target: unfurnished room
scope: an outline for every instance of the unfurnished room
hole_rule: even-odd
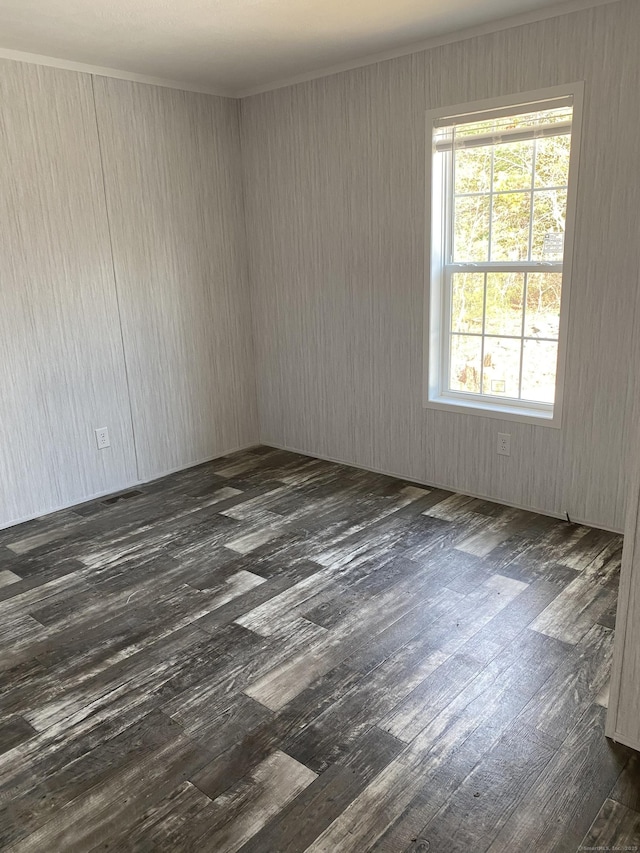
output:
[[[572,853],[593,850],[640,851],[640,334],[640,2],[636,0],[83,0],[0,0],[0,849],[20,853]]]

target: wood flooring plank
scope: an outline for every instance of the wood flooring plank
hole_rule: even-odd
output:
[[[430,573],[436,583],[451,590],[465,594],[470,593],[496,573],[494,568],[483,559],[456,549],[440,549],[436,552],[426,555],[420,562],[421,569]]]
[[[243,736],[236,743],[191,779],[201,790],[214,799],[282,745],[286,739],[301,731],[326,708],[334,704],[339,697],[357,683],[361,677],[345,666],[339,666],[309,687],[267,721],[257,726],[247,728]],[[192,718],[197,709],[187,712]],[[202,713],[206,713],[206,709],[201,703]]]
[[[579,849],[585,850],[589,849],[614,850],[637,849],[640,845],[640,813],[632,810],[616,801],[607,798],[602,806],[591,827],[582,842]]]
[[[364,597],[379,595],[389,592],[398,583],[415,579],[416,583],[429,580],[429,589],[435,591],[435,586],[431,584],[427,575],[417,563],[403,556],[401,552],[395,549],[389,549],[380,555],[361,560],[356,563],[349,563],[345,566],[339,567],[333,567],[334,574],[332,580],[332,585],[339,584],[350,590],[356,590]]]
[[[20,580],[0,587],[0,602],[8,601],[14,598],[64,576],[75,573],[82,569],[82,565],[78,561],[70,560],[56,560],[49,564],[38,563],[38,565],[13,564],[13,572],[20,575]]]
[[[587,532],[574,547],[573,547],[559,559],[562,564],[581,572],[587,568],[605,551],[605,558],[611,554],[617,552],[621,546],[621,537],[617,534],[600,530],[592,529]]]
[[[229,589],[220,588],[220,593],[216,599],[214,609],[221,607],[228,603],[238,596],[264,583],[266,579],[260,576],[246,570],[241,570],[228,577],[224,582]],[[202,591],[208,587],[197,587]]]
[[[399,633],[411,636],[416,633],[414,618],[419,622],[420,633],[429,638],[433,652],[438,651],[444,659],[467,646],[475,651],[475,645],[471,640],[499,613],[526,590],[526,584],[491,575],[465,596],[446,590],[434,592],[432,598],[400,622],[396,623],[350,657],[350,665],[365,672],[371,664],[379,662],[387,656],[391,638]]]
[[[241,853],[302,853],[365,787],[401,750],[402,744],[387,734],[373,728],[359,738],[353,749],[340,763],[336,763],[319,776],[255,835],[241,847]]]
[[[420,570],[417,565],[393,551],[376,559],[363,560],[358,566],[350,566],[346,569],[339,565],[325,567],[308,560],[298,561],[294,560],[292,572],[297,574],[299,565],[303,567],[303,573],[296,583],[265,602],[264,604],[246,612],[237,619],[237,623],[266,635],[270,623],[277,621],[294,610],[304,613],[308,605],[304,604],[319,596],[330,595],[336,584],[348,584],[350,588],[358,588],[364,591],[368,588],[378,592],[383,591],[393,582],[407,576],[417,574]],[[307,571],[306,566],[315,567],[315,570]],[[264,575],[264,568],[260,563],[259,568]],[[273,576],[267,569],[267,576]]]
[[[597,584],[612,588],[617,591],[619,584],[622,557],[623,541],[621,536],[616,536],[608,544],[586,567],[583,571],[584,574]]]
[[[177,714],[176,717],[186,732],[192,737],[205,745],[210,755],[216,756],[231,748],[250,730],[266,724],[273,716],[266,708],[243,694],[238,694],[210,708],[206,714]]]
[[[421,509],[432,495],[428,495],[415,501],[378,522],[368,525],[359,525],[355,532],[346,531],[342,537],[332,537],[332,545],[328,549],[324,543],[310,553],[310,557],[325,566],[341,567],[346,570],[379,555],[382,551],[396,548],[409,557],[413,557],[413,549],[417,549],[418,553],[436,547],[448,535],[454,535],[452,525],[439,519],[422,515]],[[463,537],[464,533],[459,533],[459,538]]]
[[[254,523],[263,519],[277,521],[280,517],[284,523],[285,516],[273,508],[281,499],[290,494],[290,487],[279,481],[276,487],[244,500],[227,509],[220,511],[226,516],[241,521],[248,521]]]
[[[412,771],[418,778],[418,784],[408,785],[400,774],[404,768],[399,761],[387,781],[393,783],[389,796],[380,801],[379,809],[369,829],[356,826],[355,831],[366,839],[366,846],[353,845],[350,849],[365,849],[382,853],[397,853],[413,843],[417,851],[428,850],[426,842],[418,841],[421,829],[447,801],[480,762],[485,752],[486,744],[477,742],[478,738],[471,738],[459,745],[455,750],[447,749],[444,743],[435,746],[433,755],[425,758],[416,771]],[[373,791],[376,782],[371,785]]]
[[[389,592],[395,585],[412,578],[424,589],[428,574],[413,561],[392,552],[379,561],[368,561],[352,571],[347,573],[338,572],[328,585],[323,585],[315,595],[295,607],[295,611],[307,618],[328,629],[334,629],[353,620],[366,603],[375,601],[376,597]],[[445,590],[439,585],[429,583],[425,595],[420,598],[424,608],[424,619],[428,620],[437,609],[443,607],[445,600],[451,605],[461,597],[449,590]]]
[[[24,615],[38,606],[49,605],[57,601],[68,601],[79,593],[91,591],[81,573],[76,571],[54,578],[38,585],[18,591],[3,601],[3,616],[7,619]],[[12,591],[13,584],[4,589]]]
[[[216,502],[225,501],[243,493],[240,489],[235,488],[228,485],[223,478],[216,475],[210,470],[209,466],[205,465],[202,471],[202,476],[195,480],[184,485],[182,489],[187,496],[197,498],[207,498],[212,497]]]
[[[452,527],[449,523],[423,515],[423,511],[442,499],[442,495],[431,491],[413,500],[390,514],[383,514],[377,518],[360,520],[353,525],[340,526],[336,529],[328,529],[326,540],[332,544],[320,543],[309,556],[326,566],[332,565],[345,568],[349,565],[354,566],[368,559],[379,557],[384,551],[393,548],[403,552],[408,551],[413,544],[432,545],[439,541]]]
[[[508,567],[519,562],[525,565],[529,562],[528,557],[531,551],[546,542],[548,538],[556,535],[557,531],[568,527],[566,522],[546,516],[532,514],[527,525],[514,531],[483,558],[494,570],[509,574]],[[574,577],[576,573],[569,573]]]
[[[20,702],[14,701],[14,697],[27,695],[36,696],[34,689],[34,682],[38,682],[42,677],[46,676],[47,671],[45,666],[35,658],[31,658],[16,665],[0,671],[0,717],[7,717],[19,714],[19,709],[25,705]]]
[[[475,499],[469,496],[458,494],[450,494],[432,507],[425,510],[424,514],[434,518],[438,518],[445,521],[454,522],[458,520],[461,516],[466,517],[469,506],[475,504]]]
[[[333,577],[333,572],[331,568],[324,568],[303,578],[292,586],[288,586],[281,592],[269,598],[264,602],[248,611],[236,620],[237,624],[252,630],[260,630],[264,631],[267,626],[311,598],[330,584]]]
[[[609,794],[610,798],[624,805],[633,811],[640,812],[640,752],[632,751],[625,765],[623,770]]]
[[[310,561],[306,561],[295,566],[292,572],[276,574],[271,578],[264,578],[265,584],[257,585],[239,595],[198,620],[198,628],[207,631],[215,631],[216,629],[232,622],[263,604],[270,601],[282,593],[290,589],[298,583],[310,577],[319,571],[320,567]]]
[[[530,632],[528,638],[528,657],[513,649],[511,659],[491,664],[474,679],[422,730],[399,756],[386,767],[308,849],[314,853],[325,853],[338,849],[343,853],[354,853],[371,848],[398,821],[411,803],[422,797],[417,831],[427,823],[516,718],[521,710],[557,664],[554,654],[553,641]]]
[[[162,799],[151,804],[132,825],[127,826],[125,833],[120,832],[106,842],[98,844],[92,849],[92,853],[108,850],[127,851],[138,853],[152,853],[156,851],[197,851],[198,837],[202,830],[202,823],[206,823],[211,800],[190,782],[186,780]]]
[[[492,719],[491,714],[479,714],[476,721],[465,712],[452,718],[451,737],[436,737],[431,748],[424,740],[416,754],[411,746],[407,748],[404,758],[415,761],[421,758],[417,772],[426,774],[423,784],[410,787],[402,775],[402,762],[397,762],[396,772],[392,774],[394,785],[391,812],[384,812],[370,836],[370,849],[376,853],[395,853],[399,850],[428,850],[432,845],[421,836],[421,831],[450,800],[482,765],[494,751],[496,755],[500,753],[500,744],[514,734],[521,725],[514,715],[515,709],[506,702],[507,714],[500,713],[497,721]],[[468,736],[463,735],[470,720],[476,726]],[[474,843],[470,850],[482,849]],[[456,728],[461,725],[460,734],[455,734]],[[498,810],[500,803],[496,802],[493,808]],[[468,829],[473,832],[473,822]],[[443,850],[448,850],[448,841]]]
[[[229,458],[221,458],[213,461],[210,467],[215,474],[226,479],[236,478],[240,475],[246,480],[249,472],[256,472],[262,479],[265,475],[275,472],[281,473],[285,471],[298,472],[312,466],[316,460],[295,453],[273,449],[262,455],[254,454],[239,453]]]
[[[165,797],[188,775],[207,763],[209,757],[203,747],[179,735],[161,746],[131,766],[124,769],[104,782],[93,787],[87,792],[59,810],[39,829],[11,846],[14,853],[40,853],[44,850],[88,852],[109,837],[118,834],[123,824],[130,823],[144,812],[149,806]],[[135,796],[122,796],[122,792],[135,792]]]
[[[436,589],[431,596],[407,614],[405,618],[398,620],[351,654],[347,659],[349,667],[365,674],[392,658],[417,645],[422,646],[425,642],[429,643],[432,658],[440,663],[450,654],[450,650],[445,651],[438,646],[437,638],[441,638],[444,645],[446,635],[449,640],[451,631],[456,631],[455,618],[465,597],[448,589]],[[445,628],[440,634],[438,628]]]
[[[12,749],[17,745],[28,739],[34,735],[35,731],[31,725],[25,720],[18,716],[0,719],[0,754],[4,753]]]
[[[210,564],[222,567],[227,571],[246,569],[266,578],[270,578],[285,574],[295,573],[295,566],[308,563],[307,544],[308,533],[302,531],[294,530],[281,523],[276,531],[276,535],[244,554],[226,548],[224,543],[217,545],[214,552],[202,552],[199,556],[199,566]]]
[[[310,506],[303,512],[295,512],[294,523],[313,533],[328,532],[327,541],[357,542],[364,530],[381,524],[386,527],[385,520],[392,524],[408,515],[414,516],[442,500],[448,494],[436,489],[423,489],[421,494],[415,490],[408,500],[403,498],[402,491],[413,486],[382,476],[377,480],[352,480],[339,496],[337,502],[329,492],[314,506]]]
[[[180,727],[159,712],[155,711],[111,737],[105,732],[105,739],[75,757],[69,755],[70,760],[60,767],[60,758],[56,761],[55,749],[44,747],[29,766],[21,767],[9,785],[4,784],[0,790],[3,795],[0,807],[0,845],[4,847],[24,838],[55,817],[60,809],[83,796],[92,788],[120,772],[128,765],[134,764],[182,733]],[[18,801],[9,807],[6,798],[9,793]]]
[[[316,678],[339,664],[374,635],[384,630],[411,611],[420,595],[420,586],[412,578],[392,586],[390,590],[372,598],[354,616],[310,645],[306,651],[279,665],[249,686],[245,691],[250,696],[273,710],[277,710],[282,707]]]
[[[200,721],[223,711],[226,705],[233,696],[237,696],[254,678],[269,670],[275,661],[288,658],[298,647],[308,644],[310,638],[302,632],[284,640],[279,638],[265,646],[259,636],[236,626],[229,626],[240,632],[240,641],[234,641],[233,653],[225,656],[219,667],[215,667],[209,674],[204,675],[190,687],[168,696],[163,708],[166,712],[186,726],[199,726]],[[235,634],[230,632],[228,637],[233,638]],[[316,632],[318,626],[311,626]]]
[[[487,662],[506,646],[516,641],[519,636],[547,606],[553,602],[559,593],[558,586],[545,580],[536,579],[511,600],[494,616],[487,621],[461,648],[461,652]]]
[[[76,516],[71,516],[68,522],[57,527],[42,532],[36,533],[19,540],[10,543],[6,546],[15,554],[22,555],[51,544],[73,534],[74,529],[81,523]]]
[[[449,795],[461,782],[478,762],[480,756],[474,749],[468,750],[464,746],[453,749],[452,744],[442,741],[434,746],[430,755],[418,758],[406,749],[384,769],[317,838],[307,849],[311,853],[327,853],[338,850],[342,853],[356,853],[373,848],[376,842],[403,813],[405,809],[417,795],[429,792],[432,800],[431,807],[435,812]],[[395,845],[388,850],[394,853],[399,849]],[[425,819],[420,819],[419,827],[425,824]]]
[[[66,732],[64,737],[39,734],[15,747],[7,754],[0,756],[0,788],[4,793],[9,803],[13,797],[17,800],[33,787],[37,780],[52,777],[64,768],[121,734],[145,718],[145,714],[134,709],[118,716],[86,721]],[[163,716],[160,721],[174,727],[171,731],[176,732],[176,726],[174,722]]]
[[[53,532],[53,535],[49,541],[56,541],[63,535],[65,530],[81,520],[71,509],[65,509],[45,516],[34,519],[0,530],[0,548],[7,548],[9,544],[26,540],[42,533]]]
[[[597,622],[606,614],[610,612],[616,601],[616,591],[610,587],[598,585],[584,573],[569,584],[557,597],[536,619],[530,627],[535,630],[569,643],[578,643]]]
[[[508,818],[517,808],[533,784],[555,754],[558,743],[535,731],[517,723],[508,729],[499,741],[483,758],[454,793],[419,833],[416,843],[425,842],[426,848],[434,853],[467,853],[471,850],[480,853],[487,849]]]
[[[575,850],[588,831],[610,789],[615,782],[627,758],[627,753],[612,746],[604,736],[604,708],[592,704],[574,726],[559,751],[555,754],[531,789],[526,799],[506,823],[489,848],[490,853],[504,853],[508,850],[527,848],[541,851],[545,853],[557,850]]]
[[[362,498],[354,513],[353,507],[347,518],[349,525],[345,532],[347,536],[355,534],[364,528],[370,528],[402,509],[411,505],[429,496],[430,490],[412,485],[404,485],[391,483],[387,495],[370,494],[363,502]],[[324,513],[324,523],[336,521],[335,509],[335,503],[332,498],[329,503],[330,513]],[[311,509],[317,519],[322,521],[322,515],[316,507]],[[345,509],[352,504],[352,500],[347,499]],[[305,520],[297,519],[304,526]]]
[[[179,505],[172,514],[165,508],[162,524],[151,524],[129,519],[127,526],[113,528],[105,523],[106,530],[99,536],[94,533],[88,540],[86,548],[76,550],[79,560],[96,575],[99,570],[110,571],[111,567],[127,560],[149,559],[154,556],[167,554],[180,557],[182,563],[189,559],[201,558],[204,551],[238,534],[238,522],[219,514],[216,506],[202,508],[196,501],[186,508],[179,508],[183,496],[176,496],[175,500]]]
[[[14,572],[8,569],[0,570],[0,587],[2,587],[14,584],[22,580],[20,576]]]
[[[39,731],[44,732],[52,727],[57,733],[75,725],[84,719],[106,714],[114,715],[136,705],[143,709],[148,707],[161,696],[167,701],[171,682],[183,674],[196,670],[195,681],[200,680],[205,672],[210,673],[222,668],[228,659],[220,648],[213,652],[211,637],[191,629],[185,632],[176,632],[172,639],[167,638],[160,648],[145,649],[94,673],[79,685],[71,681],[66,691],[54,694],[50,701],[23,712],[23,716]],[[171,693],[189,685],[181,680]]]
[[[159,643],[177,631],[187,629],[201,615],[201,611],[193,611],[192,600],[185,604],[184,595],[174,598],[168,597],[144,608],[131,607],[130,611],[98,623],[90,618],[76,622],[71,617],[68,624],[35,644],[31,650],[41,665],[30,680],[16,679],[0,695],[0,710],[18,712],[34,705],[42,706],[71,689],[77,689],[112,667]],[[193,634],[204,641],[204,634]],[[88,633],[93,643],[87,644]]]
[[[260,546],[281,535],[281,526],[278,522],[278,517],[271,513],[272,519],[270,523],[262,519],[259,526],[254,530],[245,531],[239,536],[225,542],[225,547],[240,554],[246,554],[251,552]]]
[[[28,661],[34,657],[33,647],[37,644],[46,641],[48,634],[47,629],[29,615],[19,612],[7,615],[6,620],[0,626],[0,643],[5,650],[0,659],[0,671],[14,668],[24,662]]]
[[[290,801],[315,780],[316,774],[282,752],[275,752],[251,772],[249,780],[243,780],[235,787],[222,794],[214,800],[211,808],[216,812],[217,821],[208,831],[201,849],[219,853],[234,853]]]
[[[556,641],[546,638],[542,640],[533,632],[526,632],[518,646],[506,649],[482,668],[476,677],[469,681],[443,710],[418,731],[410,742],[410,748],[419,753],[430,748],[433,741],[448,734],[450,728],[472,732],[481,724],[487,736],[495,728],[496,738],[500,736],[503,728],[517,718],[546,683],[549,677],[566,657],[566,647]]]
[[[224,850],[400,853],[417,850],[574,852],[581,841],[608,839],[640,813],[638,764],[630,750],[607,743],[603,731],[622,537],[376,473],[274,449],[256,447],[0,533],[1,662],[0,667],[0,846],[18,850],[93,851]]]
[[[521,510],[504,510],[499,514],[495,516],[479,530],[466,537],[455,546],[457,550],[480,557],[486,557],[495,548],[515,531],[525,526],[529,519],[531,514]]]
[[[315,780],[315,774],[283,753],[274,752],[231,788],[212,801],[190,782],[184,783],[170,794],[166,801],[156,801],[125,834],[118,842],[118,849],[136,851],[159,851],[194,850],[216,853],[234,853],[303,790]]]
[[[562,740],[591,703],[595,701],[599,693],[609,683],[613,650],[613,631],[596,624],[577,647],[567,653],[564,659],[522,713],[522,719],[531,726]]]
[[[589,532],[588,527],[546,518],[543,522],[537,521],[528,535],[523,536],[525,547],[514,547],[514,541],[505,540],[503,554],[500,545],[486,557],[489,561],[500,564],[500,572],[519,579],[526,578],[532,579],[537,578],[549,580],[559,579],[562,584],[568,579],[575,579],[576,570],[561,564],[562,557],[572,550]],[[516,535],[515,540],[517,543],[521,536]]]
[[[380,669],[371,672],[315,719],[301,732],[284,742],[284,750],[318,773],[322,772],[348,752],[354,741],[373,725],[383,726],[385,717],[411,689],[417,681],[421,685],[427,682],[434,688],[433,681],[437,681],[436,675],[445,667],[456,668],[456,672],[440,695],[429,693],[430,709],[434,716],[450,701],[452,692],[455,696],[472,677],[478,673],[478,664],[453,659],[439,666],[439,658],[427,652],[424,661],[403,661],[401,656],[396,656],[389,666],[381,665]],[[409,740],[405,730],[400,726],[392,732],[399,741]],[[427,709],[421,706],[422,726],[426,725]]]
[[[481,668],[476,660],[460,655],[453,655],[444,661],[429,675],[415,687],[403,701],[395,704],[391,711],[380,721],[379,726],[407,744],[424,729],[465,687],[473,678],[477,677]]]

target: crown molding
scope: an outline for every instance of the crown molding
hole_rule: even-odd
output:
[[[457,30],[398,48],[365,56],[339,64],[325,67],[246,89],[234,90],[197,85],[106,67],[92,65],[65,59],[4,48],[0,47],[0,58],[96,75],[180,90],[236,99],[240,99],[268,92],[366,66],[424,51],[429,49],[576,12],[595,7],[613,4],[622,0],[565,0],[558,4],[488,22],[468,28]]]
[[[184,82],[130,72],[124,70],[92,65],[49,56],[8,49],[0,47],[0,59],[5,59],[85,73],[97,76],[103,76],[174,89],[223,97],[237,98],[236,93],[213,87],[197,86]]]
[[[335,65],[300,74],[274,82],[237,91],[234,96],[240,99],[268,92],[385,61],[417,53],[437,47],[512,28],[553,18],[599,6],[609,5],[622,0],[567,0],[556,5],[526,12],[451,32],[398,48],[370,55]]]

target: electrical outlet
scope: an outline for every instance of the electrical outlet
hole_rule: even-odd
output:
[[[510,434],[498,433],[497,442],[497,455],[510,456]]]
[[[110,442],[107,427],[104,427],[95,429],[96,440],[98,449],[102,449],[106,448],[110,446]]]

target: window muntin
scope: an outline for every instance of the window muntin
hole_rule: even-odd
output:
[[[440,118],[433,121],[433,145],[432,285],[440,289],[430,308],[439,307],[439,329],[431,329],[431,353],[436,340],[437,377],[429,376],[429,400],[470,403],[492,409],[520,410],[547,418],[553,417],[556,394],[566,226],[574,101],[573,94],[546,101]]]

